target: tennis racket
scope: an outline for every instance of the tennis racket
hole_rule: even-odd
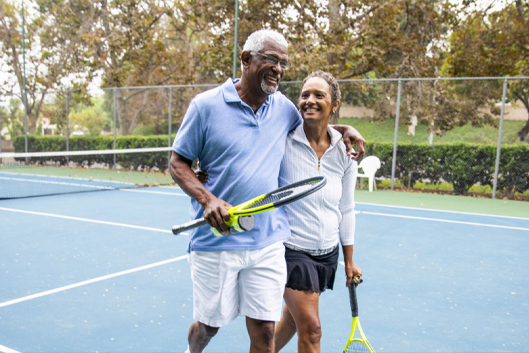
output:
[[[346,353],[375,353],[373,349],[367,340],[361,327],[360,322],[358,316],[358,307],[356,293],[356,286],[353,280],[348,288],[349,288],[350,303],[351,307],[352,315],[352,328],[350,336],[346,345],[343,352]],[[360,338],[353,338],[355,331],[358,331]],[[360,279],[360,283],[364,282]]]
[[[239,224],[242,217],[250,216],[271,210],[293,202],[311,194],[322,188],[326,184],[326,180],[323,176],[319,176],[300,181],[280,188],[271,192],[257,197],[247,201],[229,209],[230,219],[228,226],[231,224]],[[207,222],[203,217],[180,225],[173,226],[172,231],[175,235],[187,230],[207,224]]]

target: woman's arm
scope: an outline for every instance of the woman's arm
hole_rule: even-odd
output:
[[[354,279],[356,285],[358,285],[360,281],[362,275],[362,271],[360,267],[353,261],[353,245],[348,245],[346,246],[342,246],[344,257],[345,270],[346,278],[346,286],[348,287],[353,279]]]

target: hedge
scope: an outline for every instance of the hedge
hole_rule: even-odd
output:
[[[496,151],[496,145],[482,145],[457,143],[442,145],[416,144],[399,144],[397,150],[397,160],[395,174],[395,178],[407,186],[413,186],[415,182],[423,182],[433,184],[447,182],[453,184],[455,194],[465,194],[474,184],[493,186]],[[529,189],[529,145],[509,145],[502,147],[501,151],[497,190],[505,193],[524,192]],[[366,156],[374,155],[380,158],[382,166],[376,177],[391,178],[391,172],[393,156],[393,144],[387,143],[372,143],[367,146]]]
[[[395,178],[411,188],[416,182],[436,184],[443,182],[452,183],[455,194],[464,194],[475,184],[493,186],[496,155],[496,146],[459,143],[442,145],[416,144],[403,144],[398,144]],[[525,145],[502,145],[497,191],[512,194],[529,190],[529,146]],[[133,167],[167,169],[167,152],[150,154],[118,155],[118,160],[122,166],[129,165]],[[381,168],[377,173],[377,177],[391,178],[393,143],[370,143],[367,147],[366,156],[375,155],[381,159]],[[117,137],[117,149],[160,147],[167,146],[167,136],[135,136]],[[59,136],[28,136],[28,152],[61,151],[66,150],[66,138]],[[83,150],[113,149],[113,137],[70,137],[69,146],[70,151]],[[113,163],[113,155],[94,156],[90,161],[75,161],[90,165],[94,163]],[[24,136],[17,136],[14,141],[15,152],[24,152]],[[64,165],[67,160],[56,160]]]

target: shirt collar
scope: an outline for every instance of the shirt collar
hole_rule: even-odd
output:
[[[222,85],[222,90],[225,102],[227,103],[236,102],[241,102],[241,100],[235,88],[234,83],[236,83],[239,79],[234,80],[230,78],[228,78],[226,82]]]
[[[309,146],[310,146],[310,144],[303,129],[303,124],[300,124],[299,126],[295,128],[293,133],[292,136],[293,139],[301,143],[303,143]],[[342,135],[337,131],[330,126],[328,126],[327,131],[331,137],[331,143],[330,147],[332,148],[333,147],[342,139]]]
[[[240,98],[234,85],[236,82],[240,81],[240,78],[234,79],[228,78],[226,82],[222,85],[222,90],[225,102],[227,103],[240,102],[242,103],[242,100]],[[272,96],[273,95],[268,95],[267,99],[266,100],[263,104],[263,105],[267,105],[271,102]]]

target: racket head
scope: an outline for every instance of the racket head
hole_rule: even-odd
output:
[[[318,176],[299,181],[285,186],[268,193],[255,198],[232,208],[227,211],[231,214],[229,215],[238,216],[255,214],[263,212],[294,202],[319,190],[326,185],[326,179],[322,176]]]
[[[344,353],[373,353],[375,352],[371,349],[370,351],[370,346],[360,339],[353,339],[353,341],[345,348]]]

